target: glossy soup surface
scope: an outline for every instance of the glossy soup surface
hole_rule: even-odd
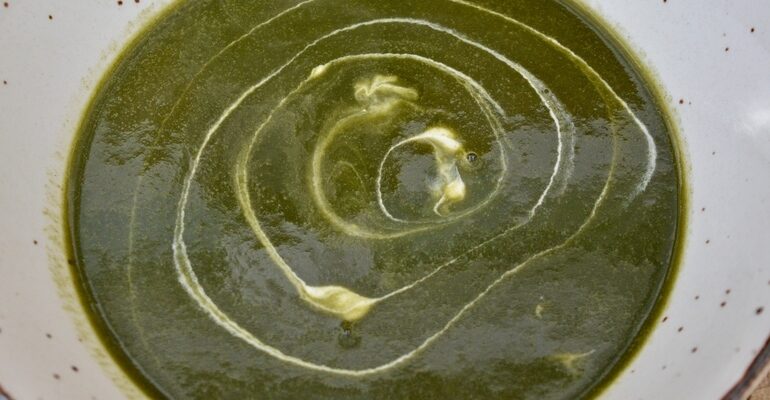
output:
[[[374,1],[307,0],[303,1],[206,0],[181,2],[158,20],[122,55],[95,95],[75,145],[68,190],[72,250],[87,299],[109,342],[154,394],[171,398],[378,399],[410,398],[567,399],[589,395],[621,362],[652,312],[671,268],[677,232],[680,185],[674,147],[664,115],[638,71],[601,29],[555,0],[467,1],[460,0]]]

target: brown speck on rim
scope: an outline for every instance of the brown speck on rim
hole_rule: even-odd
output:
[[[731,289],[726,289],[725,292],[726,295],[729,295],[731,293]]]
[[[680,99],[679,102],[679,104],[684,104],[684,99]]]
[[[759,307],[755,310],[756,315],[761,315],[763,313],[764,309],[765,308],[761,306]]]
[[[72,364],[71,369],[72,371],[77,373],[78,371],[79,373],[79,368],[77,366],[73,365]]]
[[[730,49],[730,47],[726,47],[725,50],[725,52],[728,52]]]
[[[47,333],[45,334],[48,339],[51,339],[52,337],[53,336],[49,333]]]
[[[60,379],[60,375],[56,373],[53,374],[54,379],[58,380]]]
[[[680,326],[677,330],[677,332],[682,332],[684,328],[685,327]]]
[[[751,33],[754,33],[755,32],[755,28],[753,26],[750,30]]]
[[[725,307],[727,303],[724,301],[720,303],[720,307]]]
[[[36,245],[38,244],[38,241],[37,240],[33,240],[33,244]]]
[[[694,298],[695,300],[699,300],[700,296],[698,295],[697,294]]]
[[[3,84],[6,85],[7,85],[7,81],[5,80],[3,80]]]
[[[117,3],[119,6],[123,5],[123,1],[122,0],[118,0]]]
[[[53,16],[52,15],[48,15],[48,19],[51,20],[53,19]]]
[[[701,212],[705,212],[706,208],[704,206],[701,210]]]
[[[9,7],[9,3],[8,2],[4,2],[3,5],[6,9],[7,8]]]
[[[662,320],[663,324],[664,323],[668,320],[668,316],[664,316]]]
[[[134,0],[134,2],[138,4],[139,2],[140,4],[140,0]]]
[[[691,353],[696,353],[698,351],[698,347],[694,347],[691,349]]]
[[[710,239],[708,239],[704,242],[707,244],[711,243],[710,242]]]

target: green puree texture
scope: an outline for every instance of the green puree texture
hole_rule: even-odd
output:
[[[74,152],[67,195],[71,247],[88,303],[114,348],[154,395],[172,398],[341,399],[569,399],[587,396],[620,364],[650,316],[672,266],[677,232],[680,184],[675,149],[662,112],[638,71],[601,29],[560,2],[539,0],[304,1],[203,0],[183,2],[155,23],[124,53],[100,87],[84,119]]]

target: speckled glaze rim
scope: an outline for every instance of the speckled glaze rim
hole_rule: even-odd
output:
[[[767,375],[770,371],[770,335],[768,338],[760,352],[747,369],[739,380],[722,398],[722,400],[746,400]],[[0,399],[7,400],[14,400],[14,398],[0,385]]]
[[[734,400],[743,400],[750,398],[770,372],[770,335],[770,331],[762,335],[761,330],[756,333],[755,340],[751,349],[746,348],[740,352],[744,355],[742,365],[734,365],[724,372],[730,372],[729,377],[721,380],[721,382],[710,395],[715,399]],[[0,400],[21,400],[20,396],[26,398],[22,388],[17,388],[18,384],[15,379],[8,378],[4,381],[0,382]],[[151,15],[158,11],[158,8],[152,8],[153,13],[148,13],[143,16],[152,18]],[[125,40],[121,39],[118,43],[117,47],[121,47]],[[147,17],[137,24],[142,25],[146,23]],[[612,27],[612,32],[620,32],[616,27]],[[8,357],[9,364],[14,368],[12,360]],[[129,33],[134,32],[135,27],[127,30]],[[171,3],[182,3],[177,0],[172,0]],[[726,370],[726,366],[721,367],[712,366],[718,369],[724,368]],[[603,394],[599,393],[597,398],[602,398]],[[573,0],[576,2],[586,1],[588,0]],[[169,5],[162,5],[161,9],[165,8]],[[97,78],[103,74],[96,73]],[[689,398],[689,396],[683,396],[680,398]],[[613,383],[617,379],[611,379]],[[87,384],[83,386],[94,386]],[[752,26],[752,33],[755,31]],[[2,333],[6,333],[4,328]],[[0,362],[4,357],[0,357]],[[673,98],[672,102],[676,102]]]
[[[723,396],[722,400],[742,400],[748,398],[760,383],[770,372],[770,336],[769,336],[762,349],[749,366],[736,384]]]

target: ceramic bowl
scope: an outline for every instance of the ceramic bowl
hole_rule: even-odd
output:
[[[650,71],[661,88],[680,135],[685,156],[689,197],[683,255],[671,296],[646,343],[601,397],[609,399],[737,399],[745,397],[763,373],[770,356],[766,343],[770,329],[770,7],[766,0],[585,0],[580,3],[606,22]],[[121,48],[171,1],[123,0],[34,1],[6,0],[0,7],[0,253],[0,399],[107,399],[140,397],[140,393],[113,362],[95,336],[74,293],[63,249],[61,228],[62,186],[69,148],[79,119],[99,80]]]

